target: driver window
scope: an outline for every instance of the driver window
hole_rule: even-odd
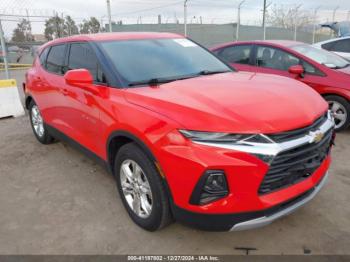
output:
[[[100,66],[96,56],[94,52],[90,47],[88,43],[72,43],[71,46],[69,54],[68,63],[68,70],[77,69],[81,69],[83,68],[89,70],[92,75],[95,82],[100,83],[106,83],[106,80]]]
[[[287,71],[291,66],[300,64],[300,60],[296,57],[290,54],[279,49],[262,46],[258,46],[257,48],[256,63],[257,66],[262,67],[270,68],[274,69]]]

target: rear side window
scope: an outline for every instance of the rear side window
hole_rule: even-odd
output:
[[[335,42],[328,42],[330,43],[326,43],[322,45],[321,44],[322,49],[324,49],[330,51],[332,50],[334,43]]]
[[[97,58],[94,51],[93,51],[88,43],[72,43],[70,49],[68,61],[68,70],[77,69],[85,69],[89,70],[93,77],[95,82],[103,83],[107,83],[103,74]]]
[[[240,45],[236,46],[232,46],[224,48],[220,51],[218,52],[218,56],[222,59],[228,63],[248,64],[249,64],[252,47],[251,45]]]
[[[332,46],[331,51],[339,52],[343,52],[350,53],[350,39],[343,39],[345,40],[341,40],[334,42],[334,45]]]
[[[46,69],[50,72],[58,74],[63,74],[63,69],[65,53],[65,45],[55,45],[57,46],[52,46],[48,54],[46,62]]]
[[[46,60],[49,48],[45,48],[40,54],[39,56],[40,64],[44,67],[46,67]]]

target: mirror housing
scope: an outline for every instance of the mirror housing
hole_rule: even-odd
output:
[[[86,69],[75,69],[73,70],[67,71],[65,75],[64,76],[66,83],[73,86],[82,87],[93,84],[93,78],[90,72]]]
[[[303,77],[303,75],[305,71],[302,65],[294,65],[290,67],[289,67],[288,71],[289,73],[297,75]]]

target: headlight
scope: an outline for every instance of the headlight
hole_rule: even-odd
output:
[[[218,145],[221,147],[238,151],[247,152],[251,154],[265,162],[265,163],[270,164],[274,157],[274,154],[271,154],[269,150],[267,154],[262,154],[258,152],[254,152],[254,148],[259,148],[257,147],[265,148],[263,147],[270,144],[274,142],[266,136],[259,134],[238,134],[215,132],[206,132],[186,130],[178,130],[182,135],[191,140],[200,144],[214,146]]]
[[[245,140],[255,136],[255,135],[248,134],[250,135],[240,134],[235,134],[216,132],[205,132],[197,131],[183,130],[179,130],[179,132],[187,138],[193,140],[193,141],[208,142],[236,142],[241,140]]]

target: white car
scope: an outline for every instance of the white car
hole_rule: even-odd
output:
[[[318,48],[327,50],[335,53],[350,61],[350,36],[345,37],[337,38],[321,42],[312,45]]]

